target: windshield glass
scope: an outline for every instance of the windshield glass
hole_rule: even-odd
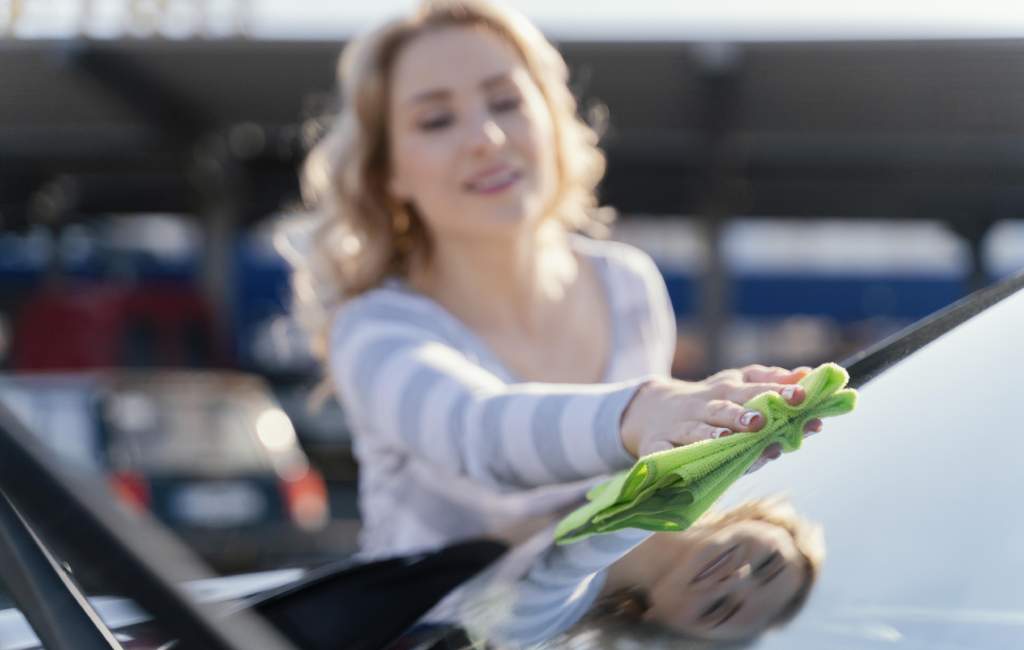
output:
[[[1019,515],[1019,496],[1024,490],[1020,466],[1024,445],[1018,412],[1024,393],[1019,374],[1024,364],[1024,291],[1020,291],[892,366],[861,388],[856,412],[827,422],[823,433],[808,440],[801,450],[739,481],[717,506],[723,508],[751,499],[784,492],[803,515],[823,525],[828,546],[823,572],[803,611],[789,626],[767,633],[749,646],[761,649],[879,648],[981,650],[1018,647],[1024,635],[1024,552],[1024,520]],[[627,620],[606,618],[578,628],[562,647],[635,647],[640,638],[646,647],[692,647],[679,640]]]

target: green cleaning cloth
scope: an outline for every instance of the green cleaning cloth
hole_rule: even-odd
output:
[[[779,442],[784,453],[794,451],[802,445],[805,425],[812,419],[840,415],[853,411],[858,393],[852,389],[844,389],[850,377],[845,369],[834,363],[826,363],[813,370],[798,383],[805,388],[805,399],[797,406],[790,405],[776,392],[761,393],[743,406],[763,413],[765,422],[760,430],[753,432],[738,432],[722,438],[706,440],[644,456],[629,471],[623,471],[587,492],[588,502],[564,518],[554,531],[557,544],[572,543],[596,534],[606,533],[626,528],[636,528],[659,532],[684,530],[694,523],[762,454],[769,445]]]

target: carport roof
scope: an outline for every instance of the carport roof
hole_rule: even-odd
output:
[[[1024,40],[690,43],[686,42],[565,42],[560,45],[573,71],[573,83],[585,109],[600,101],[610,109],[611,122],[605,141],[610,163],[602,198],[625,212],[743,214],[793,216],[875,216],[993,219],[1024,215]],[[243,220],[258,218],[296,198],[295,167],[301,159],[303,124],[333,106],[334,67],[340,43],[235,40],[1,41],[0,54],[0,211],[9,226],[26,219],[33,196],[59,179],[75,198],[72,212],[82,215],[113,211],[198,211],[208,186],[198,179],[210,158],[231,162]]]

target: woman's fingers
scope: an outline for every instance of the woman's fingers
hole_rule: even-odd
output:
[[[823,427],[823,422],[820,418],[815,418],[808,421],[804,428],[804,433],[805,437],[812,435],[821,431]]]
[[[761,365],[750,365],[741,369],[741,375],[743,380],[747,382],[758,383],[783,383],[790,384],[798,381],[811,371],[811,368],[804,366],[792,370],[779,367],[768,367]]]
[[[680,424],[677,430],[660,439],[648,440],[641,444],[638,455],[640,457],[661,451],[665,451],[708,439],[715,439],[731,435],[737,430],[756,430],[754,429],[743,429],[739,426],[731,428],[698,421],[688,421]],[[770,461],[781,457],[782,453],[781,447],[778,443],[774,443],[765,449],[761,456],[746,473],[751,473]],[[821,419],[816,418],[809,421],[804,427],[805,437],[821,431],[823,424]],[[735,416],[736,411],[726,402],[720,406],[726,418]],[[740,421],[746,420],[743,416],[754,412],[741,409]],[[757,422],[755,418],[751,426]]]
[[[620,434],[624,446],[629,453],[638,457],[707,439],[716,438],[735,432],[760,431],[767,420],[763,413],[741,406],[752,398],[765,392],[777,392],[791,405],[801,404],[806,398],[805,388],[798,385],[775,382],[758,382],[746,383],[738,376],[739,370],[720,373],[722,380],[717,383],[696,383],[672,381],[650,382],[641,388],[625,412],[620,425]],[[749,367],[743,371],[750,377],[772,377],[784,379],[798,377],[804,370],[786,371],[781,368]],[[804,429],[809,434],[821,429],[821,421],[813,420]]]
[[[669,440],[656,440],[642,443],[638,451],[638,457],[642,457],[654,453],[662,451],[666,451],[674,448],[674,446]]]
[[[747,409],[733,401],[717,399],[705,402],[702,420],[706,423],[716,427],[728,428],[738,431],[755,431],[761,428],[765,421],[764,417],[760,412]]]
[[[640,457],[652,453],[690,444],[708,439],[716,439],[733,433],[730,429],[711,425],[705,422],[695,421],[687,421],[680,424],[676,430],[668,434],[662,439],[655,439],[641,444]]]
[[[776,443],[769,446],[761,456],[746,472],[748,474],[755,472],[769,462],[778,458],[782,455],[781,447]],[[821,431],[823,427],[823,421],[817,417],[808,421],[804,428],[804,436],[805,438]]]
[[[769,383],[754,383],[734,384],[730,382],[721,383],[715,392],[717,397],[727,399],[740,404],[744,403],[764,392],[775,392],[781,395],[786,402],[792,405],[798,405],[803,401],[806,395],[805,389],[801,386],[791,384]]]
[[[744,381],[743,370],[731,368],[729,369],[722,370],[702,380],[706,383],[737,382]]]
[[[760,469],[771,461],[780,457],[782,453],[781,446],[777,443],[768,446],[760,457],[747,469],[746,474],[750,474]]]

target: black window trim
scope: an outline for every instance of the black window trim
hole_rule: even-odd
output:
[[[841,362],[850,374],[850,386],[854,388],[860,387],[885,370],[956,327],[1024,288],[1024,270],[990,286],[979,290],[916,322]]]

